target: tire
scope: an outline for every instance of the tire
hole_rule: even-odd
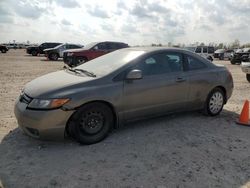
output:
[[[35,50],[34,49],[31,53],[32,56],[37,56],[38,54],[39,53]]]
[[[215,88],[208,94],[204,107],[204,112],[206,115],[213,116],[219,115],[222,110],[225,103],[225,93],[219,88]]]
[[[235,63],[236,65],[236,62],[231,60],[230,63],[234,65]]]
[[[77,64],[75,66],[81,65],[82,64],[86,62],[87,62],[87,58],[85,57],[77,57]]]
[[[55,61],[57,61],[59,57],[60,56],[56,53],[53,53],[49,54],[49,59]]]
[[[2,53],[6,53],[6,50],[4,49],[1,50]]]
[[[114,125],[114,117],[111,109],[106,105],[102,103],[96,102],[92,103],[90,103],[83,106],[74,114],[69,122],[67,130],[69,135],[72,137],[81,144],[93,144],[99,142],[108,136],[109,133],[112,129]]]
[[[250,81],[250,74],[246,74],[246,78],[249,83]]]

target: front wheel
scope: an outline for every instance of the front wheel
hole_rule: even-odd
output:
[[[87,62],[87,58],[85,57],[77,57],[77,65],[76,66],[80,65],[86,62]]]
[[[95,102],[93,103],[87,104],[80,108],[72,117],[70,123],[69,121],[68,130],[69,134],[75,138],[79,143],[84,144],[93,144],[98,142],[106,138],[112,128],[113,128],[114,124],[114,117],[111,109],[106,105],[102,103]]]
[[[6,53],[6,50],[4,49],[1,50],[2,53]]]
[[[56,53],[52,53],[49,55],[49,59],[52,60],[57,61],[59,57],[60,56]]]
[[[246,74],[246,78],[249,83],[250,81],[250,74]]]
[[[222,110],[225,103],[225,93],[219,88],[214,88],[209,94],[205,103],[204,111],[206,115],[214,116],[219,115]]]

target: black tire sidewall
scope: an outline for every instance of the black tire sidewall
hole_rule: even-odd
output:
[[[76,64],[77,62],[76,66],[83,64],[87,62],[87,58],[85,57],[77,57],[77,59]],[[85,62],[80,63],[79,60],[84,60]]]
[[[246,78],[249,83],[250,81],[250,74],[246,74]]]
[[[205,114],[212,116],[214,116],[219,115],[222,110],[225,103],[225,94],[220,88],[216,88],[214,89],[209,93],[205,103],[205,107],[204,108]],[[222,94],[223,98],[223,104],[220,110],[216,113],[211,112],[210,108],[209,107],[209,103],[211,98],[215,92],[220,92]]]
[[[114,123],[114,118],[112,112],[112,111],[107,105],[100,103],[91,103],[83,106],[73,115],[74,117],[73,119],[74,123],[70,126],[73,126],[73,129],[70,131],[73,131],[72,135],[74,135],[76,140],[80,143],[83,144],[93,144],[99,142],[105,138],[106,138],[110,131],[113,127]],[[89,111],[94,111],[92,110],[97,110],[103,114],[105,119],[105,120],[104,124],[102,128],[98,133],[92,135],[85,133],[84,135],[84,132],[80,130],[80,121],[83,114]]]
[[[32,51],[31,54],[33,56],[37,56],[38,52],[37,54],[37,51]]]

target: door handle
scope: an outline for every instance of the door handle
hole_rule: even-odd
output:
[[[176,77],[176,82],[182,82],[186,81],[186,79],[182,77],[178,77],[177,79]]]

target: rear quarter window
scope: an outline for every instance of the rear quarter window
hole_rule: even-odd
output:
[[[207,65],[198,59],[194,57],[187,55],[186,54],[186,59],[187,69],[191,71],[194,70],[198,70],[203,69],[207,67]]]

